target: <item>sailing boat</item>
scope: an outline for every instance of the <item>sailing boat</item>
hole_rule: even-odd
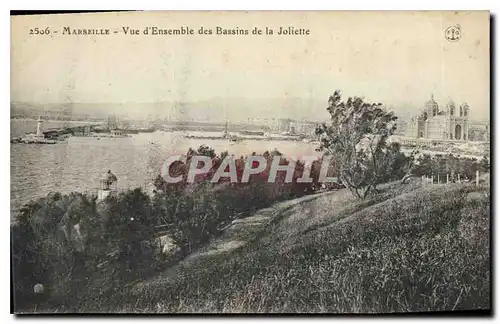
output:
[[[243,139],[240,138],[236,136],[231,136],[229,139],[230,144],[234,144],[242,141]]]

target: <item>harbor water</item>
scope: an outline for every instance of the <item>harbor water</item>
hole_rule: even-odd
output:
[[[237,156],[263,153],[267,150],[277,149],[285,155],[292,156],[319,155],[316,151],[317,145],[300,141],[280,141],[246,140],[234,143],[224,140],[185,139],[186,132],[164,132],[159,131],[151,133],[141,133],[122,138],[71,137],[54,145],[32,144],[11,144],[10,164],[11,172],[11,216],[27,202],[45,196],[51,192],[69,193],[75,191],[95,191],[99,184],[99,179],[106,170],[111,170],[118,177],[118,187],[122,189],[151,186],[152,181],[160,172],[164,159],[173,154],[185,154],[189,148],[195,149],[204,144],[214,149],[218,153],[225,151]],[[36,120],[11,120],[11,136],[20,136],[28,132],[36,131]],[[63,126],[63,122],[49,122],[44,123],[44,129]],[[205,133],[210,136],[215,134]]]

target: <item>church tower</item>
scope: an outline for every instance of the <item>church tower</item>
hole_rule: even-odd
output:
[[[460,105],[461,117],[462,117],[461,120],[463,127],[462,140],[467,141],[468,141],[469,121],[468,122],[469,112],[469,106],[466,101]]]
[[[446,106],[446,115],[449,116],[454,116],[456,111],[456,106],[453,100],[450,99],[447,105]]]
[[[463,117],[465,118],[463,119],[468,119],[469,111],[469,106],[465,101],[464,103],[460,105],[460,116]]]

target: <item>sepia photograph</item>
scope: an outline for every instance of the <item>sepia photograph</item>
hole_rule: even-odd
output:
[[[11,312],[15,314],[390,314],[492,314],[491,213],[491,164],[490,11],[118,11],[100,12],[15,14],[10,15],[10,254]]]

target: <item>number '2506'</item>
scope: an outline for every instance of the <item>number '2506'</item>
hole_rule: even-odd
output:
[[[30,35],[46,35],[50,34],[50,30],[49,27],[45,27],[47,28],[31,28],[29,32]]]

